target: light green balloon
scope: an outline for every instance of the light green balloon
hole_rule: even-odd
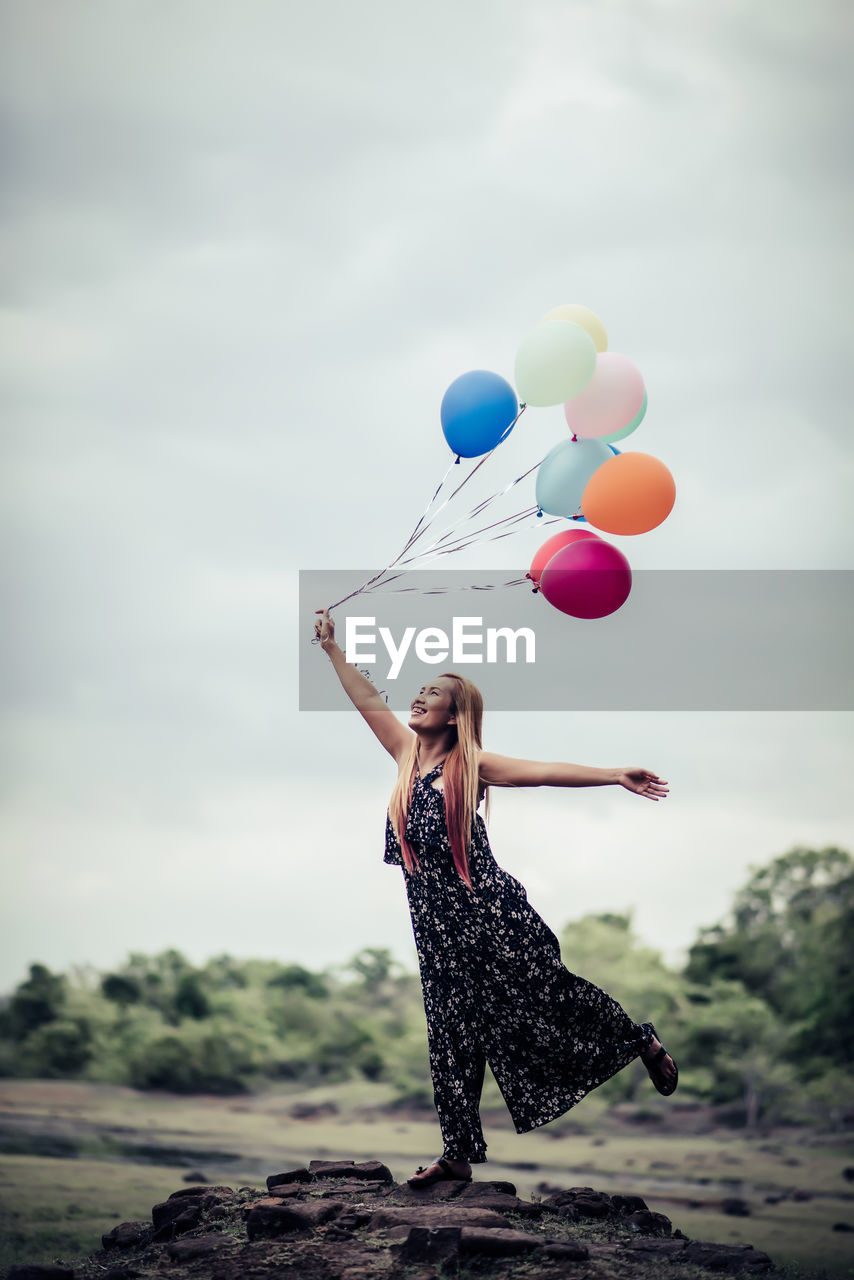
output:
[[[533,406],[549,406],[563,403],[582,391],[592,378],[596,365],[596,347],[588,332],[579,325],[568,321],[554,321],[537,326],[522,342],[517,353],[515,367],[515,385],[520,402]]]
[[[647,394],[645,389],[641,408],[635,417],[624,427],[617,431],[598,438],[606,443],[614,443],[625,438],[633,432],[641,423],[645,415],[647,408]]]

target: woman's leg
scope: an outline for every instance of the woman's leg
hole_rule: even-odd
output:
[[[455,1022],[452,1016],[433,1021],[429,1029],[430,1064],[434,1090],[434,1099],[441,1130],[445,1157],[453,1162],[482,1163],[486,1161],[486,1146],[480,1121],[479,1108],[485,1073],[485,1052],[474,1027],[466,1021]]]

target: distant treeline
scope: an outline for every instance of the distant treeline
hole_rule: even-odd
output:
[[[397,1102],[430,1102],[431,1095],[424,1015],[418,975],[404,970],[386,949],[366,949],[341,968],[315,972],[300,965],[220,956],[197,968],[175,949],[152,956],[132,954],[122,968],[104,975],[85,968],[62,976],[37,963],[0,1010],[0,1075],[84,1079],[178,1092],[232,1094],[280,1080],[307,1086],[361,1077],[390,1084]],[[742,1123],[793,1122],[841,1125],[854,1116],[854,862],[845,850],[796,848],[755,872],[736,897],[728,920],[699,934],[682,972],[667,967],[658,952],[639,943],[626,915],[587,916],[566,926],[560,938],[565,965],[610,991],[636,1020],[654,1020],[680,1064],[680,1096],[717,1104]],[[623,1072],[601,1090],[612,1102],[630,1100],[645,1079],[642,1072]]]

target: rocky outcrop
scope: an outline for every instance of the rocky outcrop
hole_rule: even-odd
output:
[[[512,1184],[504,1181],[444,1182],[418,1190],[396,1182],[387,1166],[376,1160],[319,1160],[269,1175],[266,1191],[202,1184],[184,1187],[153,1207],[151,1222],[123,1222],[102,1236],[102,1251],[68,1269],[53,1264],[13,1266],[7,1280],[154,1280],[165,1272],[176,1280],[244,1280],[272,1274],[309,1280],[400,1280],[404,1277],[438,1280],[439,1274],[484,1274],[510,1278],[522,1264],[526,1280],[573,1275],[577,1263],[589,1279],[618,1272],[623,1280],[655,1280],[665,1263],[706,1270],[750,1275],[771,1268],[770,1258],[751,1247],[689,1240],[635,1194],[610,1195],[590,1187],[556,1188],[544,1200],[521,1200]]]

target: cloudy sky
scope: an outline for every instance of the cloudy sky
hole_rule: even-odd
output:
[[[382,834],[394,767],[354,711],[299,712],[298,663],[326,663],[297,614],[299,569],[378,570],[398,551],[450,460],[437,417],[444,388],[467,368],[491,368],[511,379],[516,346],[550,306],[582,301],[605,319],[612,348],[632,357],[645,375],[650,408],[635,445],[664,459],[678,480],[677,508],[657,531],[619,542],[636,569],[852,569],[850,413],[851,174],[848,156],[850,7],[831,1],[549,0],[297,5],[290,0],[162,3],[4,0],[0,77],[2,120],[3,667],[0,991],[22,979],[29,963],[117,965],[129,951],[178,946],[197,961],[222,952],[339,964],[363,946],[390,946],[407,965],[415,959],[400,872],[382,865]],[[492,847],[554,928],[587,911],[634,909],[637,930],[672,959],[724,911],[748,870],[797,843],[854,845],[852,712],[487,713],[486,745],[509,755],[647,766],[671,780],[672,797],[656,806],[617,790],[504,792],[494,796]],[[566,435],[560,409],[529,412],[491,464],[499,487]],[[462,551],[455,568],[524,571],[540,540],[534,520],[513,539]],[[666,687],[668,671],[642,669],[637,681]]]

